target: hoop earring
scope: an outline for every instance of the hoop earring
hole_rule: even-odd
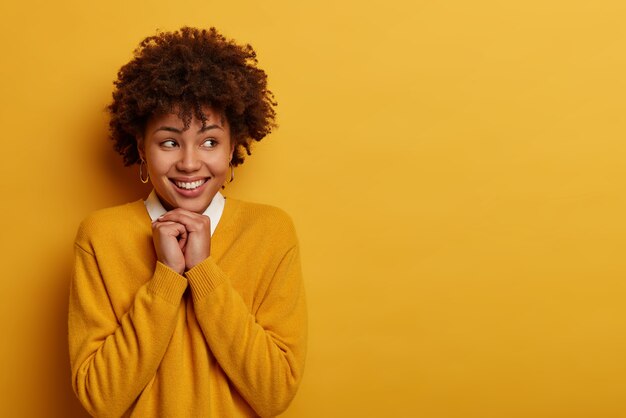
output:
[[[144,184],[148,183],[149,179],[149,174],[148,172],[144,181],[142,170],[143,171],[142,169],[145,163],[145,160],[141,159],[139,170],[140,179],[143,184]]]
[[[229,162],[229,164],[231,171],[231,177],[229,183],[232,183],[233,182],[235,178],[234,173],[234,167],[231,162],[230,164]]]

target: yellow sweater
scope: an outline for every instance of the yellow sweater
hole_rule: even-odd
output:
[[[220,221],[211,241],[211,256],[181,276],[156,260],[151,231],[151,221],[142,201],[97,211],[81,223],[75,242],[75,265],[69,300],[69,346],[73,388],[83,405],[92,415],[102,417],[229,417],[274,416],[285,410],[294,396],[302,376],[306,349],[306,311],[298,244],[292,223],[284,211],[268,206],[248,203],[228,198]]]

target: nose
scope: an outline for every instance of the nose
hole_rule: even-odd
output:
[[[201,166],[201,160],[199,155],[199,151],[192,147],[182,148],[180,152],[180,157],[177,162],[176,167],[179,171],[184,172],[193,172],[199,170]]]

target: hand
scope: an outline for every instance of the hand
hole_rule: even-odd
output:
[[[211,232],[210,217],[180,208],[167,212],[167,213],[158,219],[159,222],[172,222],[183,226],[186,231],[186,243],[181,247],[184,255],[185,266],[185,270],[189,270],[199,263],[208,258],[210,254],[211,236]]]
[[[180,274],[185,271],[185,259],[183,251],[185,247],[188,238],[188,234],[186,228],[182,224],[170,221],[164,221],[156,220],[152,224],[153,241],[158,260]]]

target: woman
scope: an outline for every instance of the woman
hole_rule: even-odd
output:
[[[242,163],[244,150],[249,156],[251,141],[259,141],[274,128],[274,102],[263,71],[257,68],[254,49],[227,40],[215,30],[183,29],[146,38],[135,52],[135,57],[119,71],[110,111],[112,139],[127,165],[138,163],[141,182],[151,182],[153,190],[146,200],[94,212],[80,224],[75,243],[76,258],[69,305],[69,344],[74,392],[92,416],[189,417],[271,416],[284,412],[295,394],[303,373],[306,344],[306,311],[296,235],[289,217],[277,208],[225,198],[219,193],[225,182],[232,181],[233,167]]]

